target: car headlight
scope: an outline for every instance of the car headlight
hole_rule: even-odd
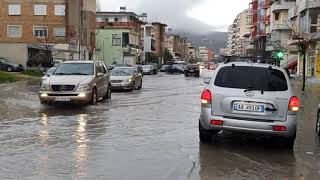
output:
[[[50,89],[50,88],[49,84],[47,84],[43,83],[41,86],[40,90],[43,91],[49,91]]]
[[[132,82],[133,80],[132,76],[131,78],[128,79],[127,82]]]
[[[78,92],[89,91],[91,90],[91,86],[88,84],[82,84],[78,86],[77,90]]]

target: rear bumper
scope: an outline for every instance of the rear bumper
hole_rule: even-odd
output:
[[[209,108],[202,108],[201,113],[200,120],[203,127],[204,128],[208,130],[223,130],[239,132],[247,133],[260,134],[265,134],[277,136],[289,137],[293,136],[296,132],[297,124],[297,116],[295,115],[287,115],[287,120],[285,121],[252,121],[242,120],[227,118],[220,116],[212,116],[211,113],[211,109]],[[219,120],[223,121],[223,125],[221,126],[210,125],[211,120]],[[286,131],[275,131],[273,130],[273,126],[284,126],[286,127]]]
[[[195,70],[192,72],[189,70],[185,70],[184,73],[187,74],[193,74],[197,75],[201,72],[199,70]]]
[[[39,97],[41,104],[49,104],[47,105],[54,104],[64,103],[81,104],[87,104],[91,102],[92,96],[92,91],[84,92],[80,92],[64,93],[56,93],[44,91],[40,91],[39,93]],[[70,101],[59,101],[56,99],[60,97],[63,97],[70,98]],[[83,96],[79,96],[80,93],[83,94],[85,95]],[[46,94],[46,96],[43,95]]]

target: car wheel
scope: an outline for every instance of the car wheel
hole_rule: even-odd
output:
[[[98,101],[97,91],[96,88],[94,88],[92,94],[91,103],[92,105],[96,105]]]
[[[6,72],[12,72],[13,71],[13,67],[11,66],[7,66],[6,70],[8,71]]]
[[[104,95],[104,99],[111,99],[111,95],[112,97],[111,92],[111,85],[108,85],[108,89],[105,96]]]
[[[139,85],[138,90],[141,90],[142,89],[142,85],[143,83],[141,79],[140,86]]]
[[[318,112],[317,117],[316,128],[316,132],[319,137],[320,135],[320,112]]]
[[[207,143],[211,142],[212,138],[212,136],[217,134],[220,131],[216,131],[208,130],[204,129],[201,124],[201,122],[199,119],[199,136],[200,142]]]

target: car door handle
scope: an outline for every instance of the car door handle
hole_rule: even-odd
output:
[[[273,112],[277,111],[277,109],[273,108],[268,108],[267,106],[266,111]]]

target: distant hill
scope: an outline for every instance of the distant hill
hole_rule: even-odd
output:
[[[228,34],[227,32],[209,32],[204,34],[190,33],[181,33],[181,32],[178,34],[182,34],[188,38],[188,40],[194,44],[194,46],[198,47],[201,46],[205,46],[210,48],[216,53],[218,53],[220,48],[225,48],[227,44]]]

